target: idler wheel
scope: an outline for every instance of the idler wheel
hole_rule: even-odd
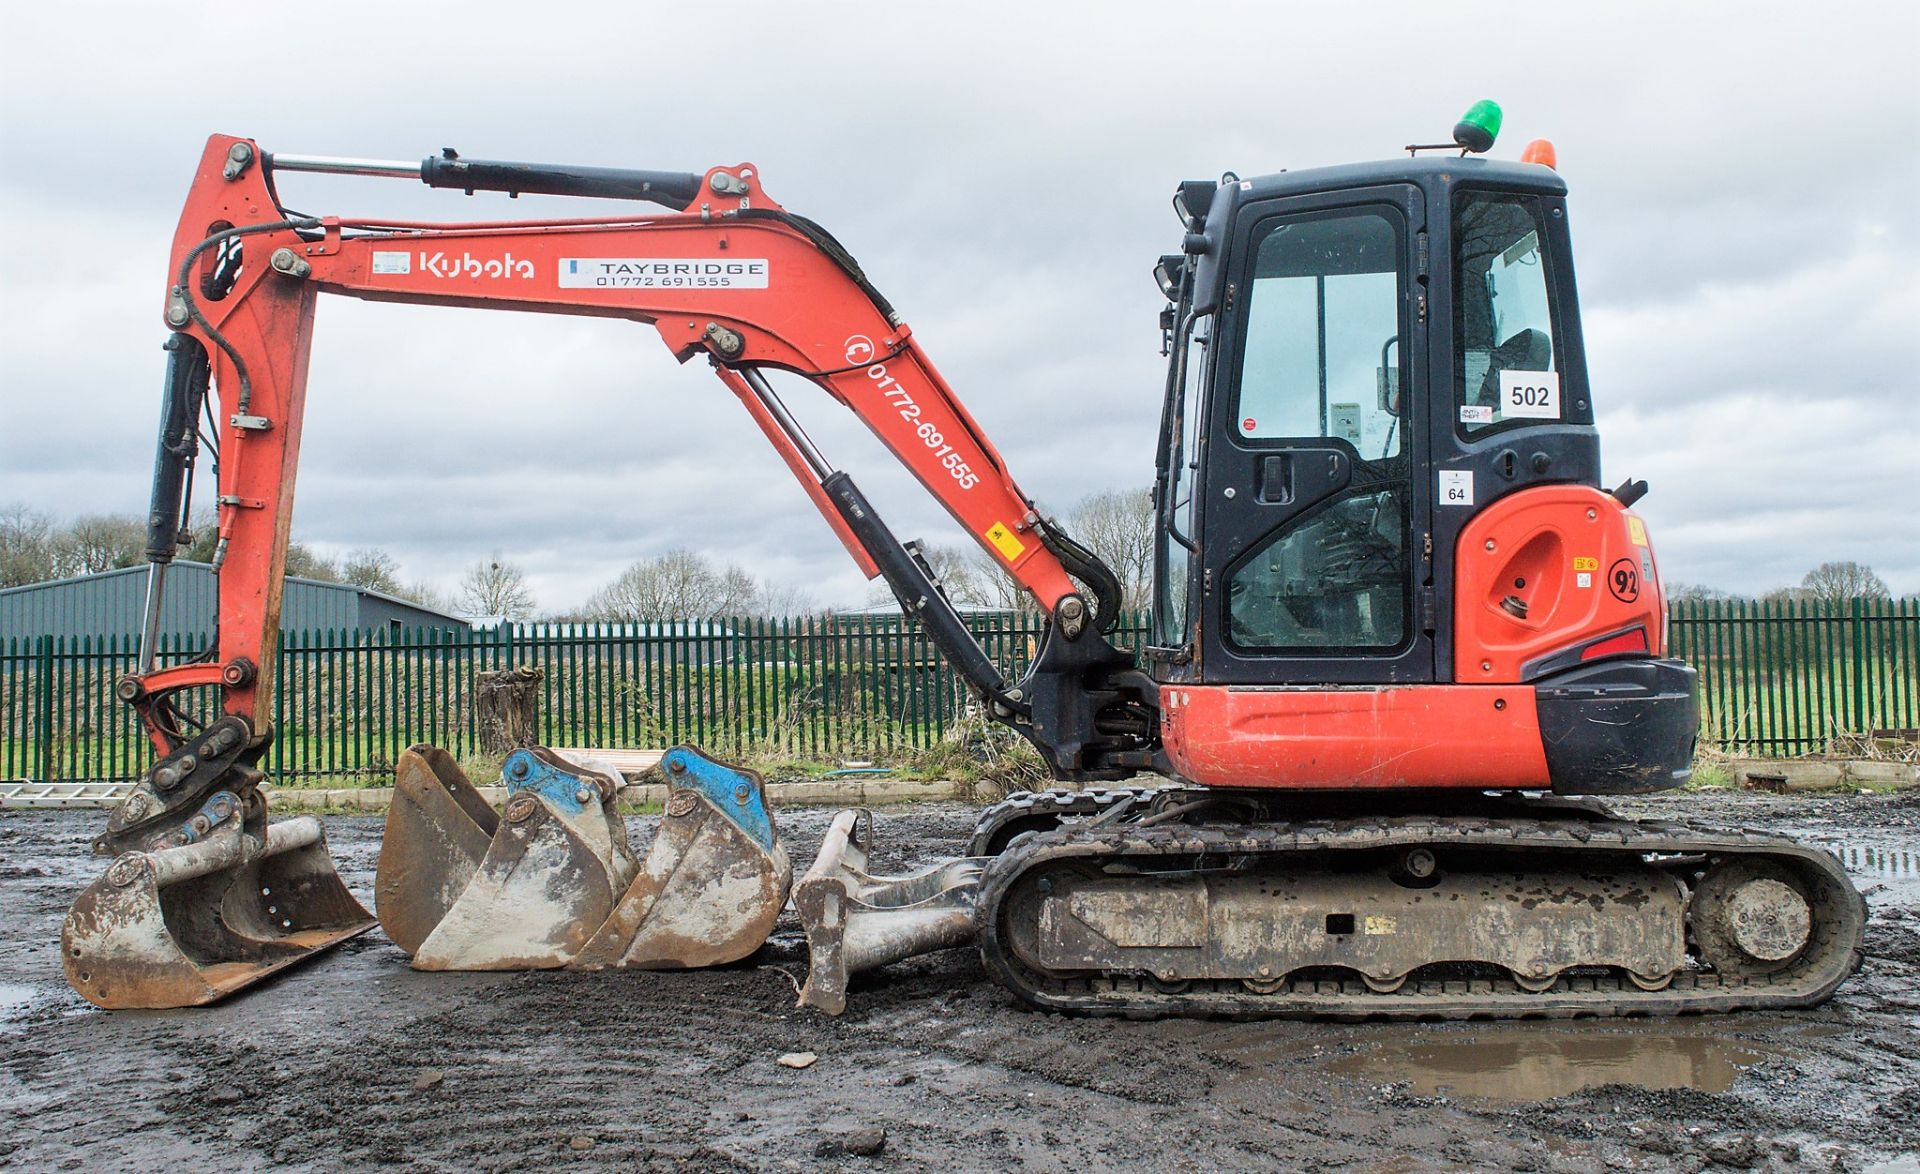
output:
[[[1805,949],[1812,937],[1813,910],[1799,882],[1786,869],[1769,862],[1737,860],[1710,870],[1697,887],[1692,902],[1690,920],[1702,959],[1723,973],[1739,976],[1767,975],[1788,967]]]

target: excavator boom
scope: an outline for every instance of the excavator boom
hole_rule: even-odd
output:
[[[866,575],[882,577],[995,715],[1016,725],[1065,774],[1123,774],[1153,763],[1151,687],[1097,632],[1118,620],[1118,585],[1110,571],[1041,515],[894,309],[829,233],[770,198],[751,163],[684,174],[434,158],[416,164],[267,154],[254,141],[215,135],[206,147],[175,236],[163,314],[172,333],[149,521],[149,603],[138,670],[117,683],[118,696],[136,708],[159,756],[95,847],[122,859],[77,905],[68,927],[68,968],[75,985],[106,1006],[150,1005],[217,998],[373,924],[334,877],[316,827],[299,835],[304,887],[249,895],[241,883],[292,842],[268,824],[257,764],[272,741],[269,713],[316,300],[324,293],[382,301],[619,318],[650,324],[681,362],[703,355],[769,440]],[[676,788],[668,828],[644,863],[631,858],[615,807],[619,777],[534,749],[507,761],[508,810],[496,819],[452,761],[428,746],[408,751],[382,857],[379,916],[421,967],[701,965],[734,959],[758,946],[792,879],[757,777],[675,750],[686,786]],[[1056,633],[1025,682],[1009,683],[962,622],[916,549],[898,542],[851,479],[828,463],[767,379],[768,370],[797,374],[855,413],[1053,621]],[[429,186],[638,200],[666,210],[590,218],[440,223],[288,213],[277,200],[275,174],[297,171],[419,179]],[[215,456],[218,610],[215,643],[191,663],[157,664],[157,626],[168,566],[184,533],[202,441]],[[215,906],[236,909],[224,935],[188,934],[185,924]],[[181,700],[198,690],[215,690],[217,722],[201,730]],[[685,912],[731,902],[732,917]]]

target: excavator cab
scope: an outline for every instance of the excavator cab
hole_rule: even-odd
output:
[[[1180,185],[1174,206],[1186,229],[1182,254],[1158,267],[1174,330],[1158,463],[1159,542],[1149,669],[1178,708],[1167,750],[1176,773],[1212,785],[1310,788],[1475,786],[1585,793],[1657,790],[1688,778],[1696,722],[1690,669],[1664,658],[1665,613],[1645,526],[1629,510],[1644,484],[1603,492],[1567,228],[1566,185],[1552,168],[1535,163],[1421,157]],[[1319,753],[1296,753],[1288,727],[1310,725]],[[1198,742],[1238,745],[1227,764],[1192,750]]]

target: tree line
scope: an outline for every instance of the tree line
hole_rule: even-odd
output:
[[[1774,589],[1758,595],[1741,594],[1682,582],[1669,581],[1663,585],[1669,602],[1719,602],[1723,601],[1800,602],[1831,606],[1845,606],[1856,600],[1867,601],[1891,600],[1894,596],[1888,585],[1870,566],[1854,561],[1830,561],[1821,564],[1806,573],[1798,584]]]
[[[374,590],[439,611],[466,615],[566,622],[664,622],[746,615],[799,615],[821,610],[818,602],[803,586],[763,581],[736,563],[718,563],[698,552],[678,549],[635,561],[576,608],[543,612],[524,568],[496,554],[468,565],[452,593],[404,577],[395,558],[377,547],[360,548],[333,559],[296,540],[288,548],[287,574]],[[18,504],[0,508],[0,589],[144,564],[145,522],[135,515],[97,514],[60,523],[46,513]],[[1102,558],[1121,580],[1128,609],[1143,606],[1149,590],[1153,546],[1152,508],[1147,493],[1113,491],[1087,495],[1062,520],[1068,532]],[[1032,602],[996,562],[977,547],[932,546],[925,552],[944,588],[960,606],[1029,610]],[[210,562],[217,539],[211,517],[194,520],[178,558]],[[892,598],[883,584],[876,584],[869,602],[878,605]]]
[[[576,608],[542,612],[524,568],[496,554],[468,565],[452,593],[403,577],[397,561],[379,547],[360,548],[331,559],[296,541],[288,546],[288,575],[372,589],[440,612],[527,621],[656,623],[752,615],[800,615],[820,610],[820,604],[801,586],[763,581],[744,568],[681,548],[635,561]],[[137,516],[109,514],[88,515],[64,524],[23,505],[0,507],[0,589],[143,564],[146,526]],[[1067,532],[1101,558],[1120,579],[1125,609],[1145,608],[1150,595],[1155,541],[1152,504],[1144,491],[1106,491],[1082,497],[1060,520]],[[924,555],[948,596],[961,606],[1028,612],[1034,603],[994,559],[976,546],[925,546]],[[1670,601],[1706,601],[1752,598],[1837,604],[1892,597],[1887,584],[1868,565],[1838,560],[1815,567],[1796,585],[1750,597],[1674,581],[1665,585]],[[210,519],[196,521],[179,558],[210,561],[217,537]],[[885,583],[875,582],[867,602],[878,607],[892,601]]]

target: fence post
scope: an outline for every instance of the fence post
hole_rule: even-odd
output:
[[[1867,663],[1865,649],[1864,600],[1857,597],[1850,600],[1850,630],[1853,666],[1853,727],[1841,733],[1856,733],[1864,737],[1873,727],[1867,717],[1866,686]]]
[[[37,758],[35,782],[51,782],[54,777],[53,725],[54,707],[54,637],[44,634],[39,637],[37,684],[36,697],[37,702],[36,727]]]

